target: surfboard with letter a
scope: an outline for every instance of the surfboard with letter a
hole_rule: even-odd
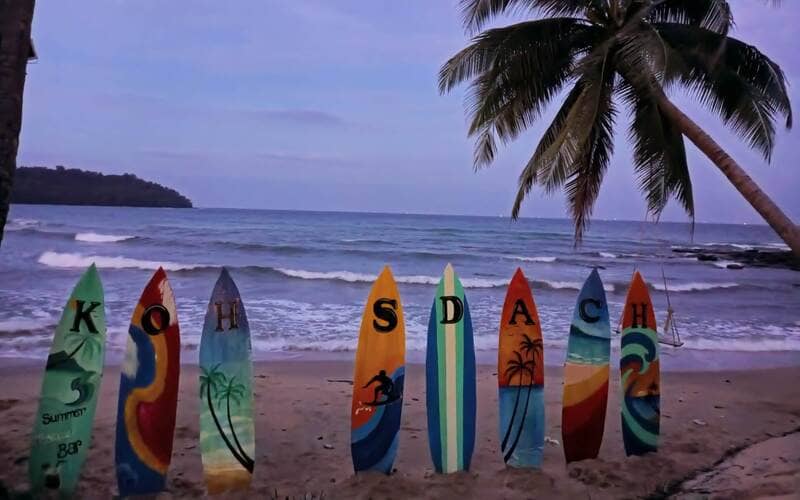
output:
[[[603,437],[609,385],[610,325],[605,291],[599,274],[595,268],[586,280],[579,294],[570,328],[564,374],[564,385],[562,411],[562,438],[566,462],[597,458]]]
[[[463,287],[452,267],[449,263],[438,286],[431,311],[428,331],[426,361],[426,395],[429,443],[433,462],[437,472],[449,473],[469,469],[474,446],[476,406],[476,377],[472,325],[468,305]]]
[[[369,295],[362,319],[355,361],[351,419],[351,453],[355,472],[373,470],[390,474],[397,453],[404,390],[405,331],[402,305],[397,287],[389,266],[383,269],[375,282]]]
[[[627,295],[623,315],[621,339],[621,358],[620,362],[622,395],[622,431],[625,450],[627,455],[640,455],[657,450],[660,431],[660,364],[656,320],[653,305],[645,282],[638,270],[634,275]]]
[[[244,305],[238,290],[227,269],[223,269],[212,292],[204,322],[200,347],[200,446],[206,486],[209,494],[247,489],[250,485],[255,463],[255,438],[253,408],[251,347],[250,331]]]
[[[513,467],[537,468],[541,466],[544,442],[545,424],[543,350],[542,335],[538,313],[529,284],[522,271],[518,267],[509,285],[501,316],[498,353],[499,423],[501,452],[504,462]]]
[[[103,287],[96,268],[93,264],[82,276],[71,293],[56,329],[43,378],[41,395],[32,436],[32,444],[29,462],[29,479],[34,496],[45,496],[47,491],[57,491],[62,497],[71,496],[75,490],[91,441],[92,427],[103,370],[106,335]]]
[[[176,415],[180,367],[180,348],[179,327],[175,300],[165,272],[160,267],[146,286],[132,316],[124,360],[121,369],[117,419],[115,453],[117,482],[120,496],[155,494],[164,489],[167,471],[171,460]]]

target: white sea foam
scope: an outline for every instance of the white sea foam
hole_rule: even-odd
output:
[[[276,271],[287,276],[300,279],[313,280],[335,280],[353,283],[372,283],[377,279],[377,275],[371,274],[357,273],[349,271],[313,271],[279,268],[275,268]],[[507,285],[507,280],[501,279],[496,280],[481,278],[462,278],[461,283],[466,288],[490,288],[499,287]],[[408,276],[396,276],[395,280],[399,283],[427,285],[437,285],[441,279],[440,277],[421,275],[410,275]]]
[[[730,265],[739,266],[743,266],[744,265],[740,263],[735,261],[721,260],[723,261],[718,261],[713,263],[714,266],[723,269],[728,269],[729,264]]]
[[[85,233],[77,233],[74,239],[77,241],[93,243],[111,243],[125,241],[134,238],[134,236],[128,235],[117,235],[103,234],[91,232]]]
[[[685,347],[692,349],[702,350],[725,351],[761,352],[772,351],[800,351],[800,338],[788,337],[777,339],[748,339],[712,338],[706,338],[686,339],[685,343]]]
[[[618,257],[617,255],[609,252],[599,252],[600,257],[612,259],[614,259]]]
[[[85,255],[77,253],[62,253],[50,251],[43,252],[38,260],[39,263],[50,267],[61,268],[84,268],[89,266],[94,263],[98,268],[117,269],[134,269],[155,270],[161,267],[168,271],[189,270],[205,266],[194,264],[185,264],[166,261],[156,261],[142,260],[118,256],[113,257],[109,256]]]
[[[562,290],[560,289],[576,290],[580,291],[583,285],[579,282],[564,281],[552,280],[541,280],[541,284],[542,283],[549,287],[553,289]],[[608,283],[604,283],[604,290],[609,293],[614,292],[615,289],[613,285]]]
[[[736,288],[740,284],[727,282],[719,283],[714,283],[696,282],[694,283],[688,283],[670,284],[665,288],[670,292],[686,292],[705,291],[719,289],[725,289]],[[655,282],[651,284],[655,290],[665,291],[664,284]]]
[[[536,256],[532,257],[518,256],[509,256],[508,259],[525,262],[544,263],[551,263],[556,262],[557,258],[553,256]]]
[[[29,331],[47,328],[55,324],[55,320],[50,318],[46,319],[41,318],[37,319],[33,319],[26,317],[17,317],[13,318],[9,318],[4,320],[0,320],[0,332],[8,332]]]

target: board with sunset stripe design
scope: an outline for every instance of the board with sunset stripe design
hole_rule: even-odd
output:
[[[428,333],[426,363],[426,395],[429,443],[433,462],[437,472],[448,473],[469,469],[474,446],[476,415],[476,376],[472,326],[468,306],[463,287],[450,264],[448,264],[438,285],[431,311]]]

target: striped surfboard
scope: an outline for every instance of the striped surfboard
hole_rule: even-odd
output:
[[[562,417],[562,438],[566,462],[597,458],[602,441],[606,414],[609,381],[610,327],[608,308],[604,287],[596,268],[586,280],[578,297],[570,329],[564,373],[564,383]]]
[[[433,463],[437,472],[448,473],[469,469],[474,446],[476,407],[476,380],[472,325],[468,306],[463,287],[450,264],[448,264],[438,285],[431,311],[428,332],[426,363],[426,395],[429,441]]]
[[[620,362],[622,394],[622,431],[626,455],[640,455],[657,450],[660,431],[660,364],[655,313],[646,283],[638,271],[634,275],[627,296],[623,315],[621,339],[621,357]]]

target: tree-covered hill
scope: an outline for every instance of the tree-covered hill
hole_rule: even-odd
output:
[[[43,167],[19,167],[15,175],[11,199],[11,203],[38,204],[85,205],[192,208],[192,204],[190,200],[176,191],[153,182],[143,180],[132,174],[111,175],[58,166],[54,169]]]

